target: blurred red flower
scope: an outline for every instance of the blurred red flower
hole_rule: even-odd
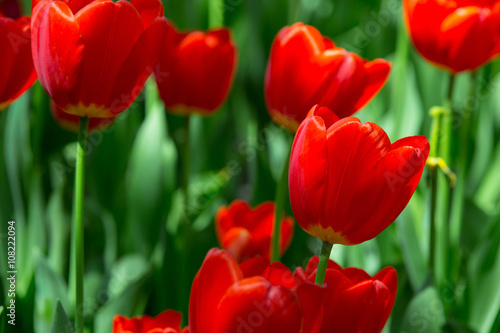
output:
[[[35,67],[42,85],[58,106],[66,112],[79,116],[108,118],[115,116],[126,109],[133,102],[157,64],[161,48],[167,32],[167,22],[163,15],[163,6],[160,0],[138,0],[113,2],[108,0],[101,1],[83,0],[61,1],[43,0],[34,8],[33,15],[32,49]]]
[[[225,101],[231,88],[236,70],[237,58],[237,50],[228,28],[221,28],[213,29],[206,32],[198,31],[180,32],[170,21],[168,37],[165,42],[158,66],[155,71],[155,75],[160,94],[169,112],[182,115],[196,113],[207,116],[213,114]]]
[[[500,51],[500,1],[490,0],[459,0],[453,1],[431,0],[403,0],[404,14],[407,30],[415,47],[422,56],[436,66],[454,73],[477,69],[497,56]]]
[[[1,0],[0,3],[0,17],[3,13],[4,16],[17,20],[21,15],[21,8],[20,4],[18,0]]]
[[[327,106],[341,118],[349,116],[362,108],[377,94],[387,81],[391,67],[390,62],[382,59],[368,61],[335,45],[331,40],[324,36],[315,28],[299,22],[293,25],[284,27],[278,34],[273,42],[266,72],[265,85],[265,94],[267,107],[271,117],[275,122],[291,131],[295,132],[311,108],[316,104]]]
[[[79,129],[79,117],[65,112],[51,100],[51,113],[55,121],[63,128],[69,131],[77,133]],[[110,127],[114,123],[115,118],[89,118],[89,122],[88,131],[90,133],[98,131],[102,131]]]
[[[36,73],[33,65],[31,47],[31,28],[30,30],[31,21],[29,17],[22,17],[15,20],[11,18],[3,16],[2,12],[0,12],[0,110],[3,110],[22,94],[31,87],[36,79]]]
[[[343,333],[358,332],[374,333],[382,331],[392,310],[397,292],[397,274],[394,268],[387,267],[372,277],[363,270],[351,267],[343,269],[331,259],[328,264],[325,280],[326,291],[323,300],[323,310],[324,314],[319,333],[339,332]],[[309,262],[305,271],[301,268],[296,269],[294,276],[299,283],[306,281],[314,282],[319,258],[314,256]]]
[[[384,130],[374,123],[362,124],[357,118],[351,117],[340,120],[332,111],[325,107],[314,106],[296,133],[291,153],[289,175],[289,188],[292,209],[296,220],[305,231],[316,237],[334,244],[354,245],[372,239],[393,222],[406,206],[419,183],[429,151],[428,140],[422,136],[407,137],[391,143]]]
[[[259,255],[270,259],[272,235],[274,226],[275,202],[264,202],[253,209],[245,202],[241,200],[234,200],[229,207],[222,206],[218,211],[215,218],[215,224],[218,241],[221,246],[233,254],[239,262]],[[283,216],[281,225],[280,248],[280,257],[284,254],[290,245],[293,236],[294,222],[292,218]]]
[[[227,251],[218,249],[211,249],[208,253],[194,280],[191,291],[189,318],[190,333],[254,332],[255,333],[276,332],[299,333],[314,333],[318,332],[322,318],[320,309],[322,305],[325,288],[303,280],[299,285],[289,269],[279,262],[269,265],[269,261],[263,257],[253,258],[238,266],[235,258]]]
[[[123,316],[115,316],[113,323],[113,333],[188,333],[189,331],[188,326],[182,330],[180,328],[181,318],[181,314],[171,310],[167,310],[153,318],[146,315],[139,317],[128,318]]]

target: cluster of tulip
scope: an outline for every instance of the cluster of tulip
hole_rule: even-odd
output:
[[[113,333],[166,332],[218,333],[223,332],[381,332],[389,318],[397,293],[397,270],[388,266],[372,277],[358,268],[342,268],[329,258],[333,244],[356,245],[376,237],[395,220],[407,205],[418,185],[429,155],[438,159],[441,150],[430,147],[427,137],[413,136],[391,142],[381,126],[368,122],[363,124],[352,115],[369,103],[382,88],[389,77],[392,64],[382,59],[369,61],[336,45],[312,26],[296,23],[280,30],[273,42],[265,77],[265,98],[270,117],[279,125],[295,134],[283,185],[288,186],[294,218],[307,233],[323,241],[321,256],[311,258],[305,270],[299,267],[293,273],[277,259],[290,247],[295,221],[281,212],[283,202],[266,202],[253,209],[244,201],[236,200],[229,206],[220,208],[215,218],[216,232],[221,248],[209,251],[192,284],[189,307],[189,327],[181,329],[181,314],[169,309],[154,318],[147,316],[137,318],[115,317]],[[192,114],[211,115],[221,107],[230,92],[237,64],[237,50],[229,28],[216,28],[209,31],[181,32],[163,17],[163,4],[158,0],[105,1],[85,0],[43,0],[33,4],[32,17],[10,18],[0,12],[0,67],[8,75],[0,75],[0,110],[5,108],[30,87],[37,78],[52,100],[54,116],[62,126],[80,132],[79,143],[84,146],[87,131],[108,125],[136,99],[150,75],[154,74],[161,98],[169,112],[188,117]],[[452,73],[475,70],[500,53],[500,1],[474,1],[404,0],[404,13],[407,27],[416,49],[430,62]],[[77,170],[75,191],[76,301],[80,305],[82,294],[83,251],[82,198],[83,172]],[[83,321],[77,312],[76,327],[83,330]],[[431,161],[433,176],[438,163]]]

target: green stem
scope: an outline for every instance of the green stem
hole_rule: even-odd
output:
[[[272,243],[272,251],[271,255],[272,261],[279,261],[281,256],[280,252],[281,224],[283,218],[283,214],[285,210],[285,204],[288,192],[288,179],[289,159],[289,155],[288,155],[285,162],[280,180],[279,181],[277,187],[275,202],[276,206],[274,221],[274,225]]]
[[[79,124],[78,143],[77,147],[75,180],[74,195],[73,220],[73,231],[74,235],[73,239],[74,245],[75,264],[74,266],[75,272],[74,276],[76,293],[75,313],[76,321],[75,325],[77,333],[82,333],[84,329],[84,312],[83,285],[84,263],[84,228],[83,224],[84,206],[84,185],[85,163],[85,158],[87,142],[89,118],[85,117],[80,117]]]
[[[298,21],[298,17],[300,5],[300,0],[293,0],[289,1],[289,7],[288,20],[288,24],[291,25]]]
[[[446,229],[447,220],[446,215],[448,204],[448,186],[440,178],[437,165],[431,165],[429,169],[431,193],[430,214],[430,229],[429,252],[429,275],[433,284],[436,278],[435,274],[437,271],[436,259],[437,239],[438,238],[436,230],[439,226],[441,230]],[[431,133],[429,158],[435,158],[442,157],[446,162],[449,158],[449,150],[451,130],[451,117],[452,97],[455,79],[454,75],[451,75],[449,83],[447,97],[444,108],[434,108],[430,111],[434,118]],[[443,243],[443,237],[440,237],[440,253],[445,253],[447,248],[445,235],[444,244]],[[448,230],[443,230],[446,236]],[[437,209],[440,204],[440,211]]]
[[[316,274],[315,283],[319,285],[323,285],[325,280],[326,272],[333,245],[327,241],[323,241],[320,253],[319,262]]]
[[[189,114],[185,116],[184,137],[184,143],[183,162],[182,169],[183,167],[182,180],[182,187],[184,198],[184,214],[187,222],[189,218],[189,186],[190,164],[190,120],[191,116]]]
[[[458,247],[462,224],[464,202],[465,198],[465,181],[468,168],[469,138],[476,101],[477,75],[477,71],[470,74],[470,82],[466,107],[462,116],[462,123],[459,132],[460,137],[459,138],[457,184],[454,190],[454,194],[452,200],[452,206],[450,222],[450,244],[456,248]]]
[[[209,0],[208,7],[209,5],[208,15],[209,13],[208,23],[209,21],[209,28],[222,27],[224,24],[224,1],[222,0]]]

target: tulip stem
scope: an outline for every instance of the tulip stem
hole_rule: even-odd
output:
[[[275,200],[275,208],[274,225],[272,243],[272,250],[271,257],[273,262],[279,261],[281,256],[280,249],[281,227],[281,222],[282,222],[285,209],[285,203],[288,191],[288,181],[289,159],[289,153],[288,155],[283,168],[281,177],[277,185],[276,195]]]
[[[443,166],[446,166],[445,162],[449,159],[450,129],[451,123],[452,97],[455,79],[454,74],[450,78],[445,107],[433,107],[430,112],[434,119],[432,126],[430,140],[430,152],[428,161],[431,193],[430,216],[429,261],[428,259],[429,273],[429,278],[432,284],[434,283],[436,270],[436,241],[437,237],[436,232],[438,216],[441,228],[445,228],[446,222],[446,215],[444,215],[447,210],[448,200],[447,192],[448,187],[440,189],[438,184],[439,180],[438,169],[441,165],[435,161],[441,161]],[[438,200],[443,205],[438,213]],[[446,244],[440,244],[440,249],[447,248]],[[450,172],[452,183],[454,175]]]
[[[190,164],[190,120],[191,116],[189,114],[185,116],[184,137],[184,143],[183,141],[184,146],[183,159],[182,189],[184,197],[184,215],[187,221],[189,221],[189,186]]]
[[[77,333],[82,333],[84,329],[84,314],[83,287],[84,263],[84,227],[83,223],[84,207],[84,186],[85,164],[85,159],[87,143],[89,118],[85,117],[80,117],[79,122],[78,143],[77,145],[74,193],[73,221],[73,231],[74,235],[73,240],[75,263],[74,268],[75,272],[74,276],[75,280],[76,299],[75,310],[75,325]]]
[[[324,283],[327,268],[333,246],[334,245],[327,241],[323,241],[321,249],[319,258],[319,262],[316,274],[315,283],[319,285],[323,285]]]

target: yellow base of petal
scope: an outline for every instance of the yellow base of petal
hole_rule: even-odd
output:
[[[319,225],[311,225],[308,230],[304,230],[311,235],[322,240],[332,244],[353,245],[339,232],[334,231],[331,227],[325,228]]]

